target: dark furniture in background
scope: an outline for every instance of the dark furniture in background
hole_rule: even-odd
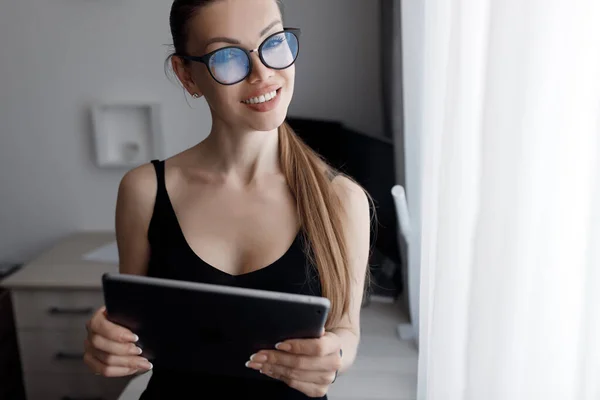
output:
[[[294,130],[308,145],[319,153],[334,167],[350,176],[363,186],[373,198],[378,222],[376,233],[376,237],[371,236],[374,241],[374,257],[371,261],[373,275],[376,281],[376,289],[382,289],[395,297],[402,292],[401,265],[402,259],[398,245],[398,234],[396,213],[391,190],[396,183],[394,153],[393,143],[390,139],[374,137],[348,128],[342,124],[334,121],[328,121],[291,117],[287,121]],[[382,256],[389,258],[397,266],[392,279],[393,287],[385,283],[377,264],[382,260]]]
[[[7,290],[0,288],[0,400],[25,400],[25,394],[22,376],[22,368],[20,362],[16,333],[13,314],[13,309],[10,294]]]

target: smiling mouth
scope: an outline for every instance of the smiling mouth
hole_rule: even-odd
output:
[[[251,98],[247,100],[242,101],[242,103],[247,104],[260,104],[267,103],[273,100],[278,96],[280,95],[281,88],[275,91],[267,93],[263,95],[256,97]]]

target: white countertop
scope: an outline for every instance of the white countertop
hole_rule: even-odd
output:
[[[0,285],[9,289],[45,288],[50,289],[94,289],[101,290],[102,286],[101,277],[105,272],[118,272],[118,264],[84,260],[83,256],[89,252],[115,241],[115,232],[86,232],[72,235],[62,240],[29,263],[25,264],[22,268],[1,282]]]

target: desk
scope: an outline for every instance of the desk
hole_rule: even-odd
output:
[[[10,290],[26,391],[28,400],[83,400],[116,400],[131,378],[106,378],[94,375],[83,362],[83,344],[86,334],[85,323],[100,306],[104,304],[101,279],[102,273],[119,271],[117,265],[83,260],[82,256],[88,252],[114,241],[115,237],[113,232],[92,232],[75,234],[64,239],[0,283],[4,287]]]

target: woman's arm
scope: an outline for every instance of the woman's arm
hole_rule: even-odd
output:
[[[146,274],[149,257],[149,246],[147,238],[147,230],[152,214],[156,188],[155,175],[152,166],[145,165],[127,173],[122,180],[119,188],[116,209],[116,232],[120,263],[120,273],[139,274]],[[91,370],[98,374],[108,377],[125,376],[152,369],[152,364],[139,355],[143,352],[135,344],[138,339],[134,332],[108,321],[105,307],[101,307],[86,324],[88,334],[84,342],[84,360]]]
[[[368,263],[370,239],[370,216],[369,203],[365,192],[355,183],[344,177],[338,177],[333,182],[335,190],[341,200],[344,211],[342,215],[342,225],[348,253],[348,267],[351,271],[352,281],[352,288],[349,311],[343,317],[339,324],[329,331],[338,336],[340,340],[343,352],[342,363],[339,373],[346,371],[353,363],[356,357],[360,339],[360,313],[363,299],[365,279]]]
[[[352,276],[349,311],[342,316],[338,324],[317,339],[291,339],[275,345],[277,350],[265,350],[252,355],[246,366],[279,380],[311,397],[320,397],[325,395],[339,373],[346,371],[353,363],[356,357],[360,338],[360,316],[369,251],[370,231],[370,216],[368,199],[363,190],[347,178],[339,177],[334,180],[335,191],[340,197],[343,209],[342,222],[345,243],[348,250],[348,267]],[[340,357],[340,348],[343,352],[343,357]]]
[[[147,236],[149,224],[152,216],[156,195],[157,186],[154,168],[151,164],[147,164],[130,171],[124,176],[119,186],[115,217],[116,236],[119,254],[119,272],[127,274],[146,275],[150,256],[150,249]]]

